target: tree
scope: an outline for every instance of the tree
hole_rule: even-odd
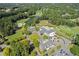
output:
[[[11,51],[11,56],[28,56],[29,54],[29,45],[27,41],[24,40],[20,42],[12,42],[11,45],[12,53]]]
[[[70,48],[71,53],[73,53],[75,55],[79,56],[79,46],[77,45],[72,45],[74,46]]]
[[[79,33],[75,35],[74,38],[74,44],[79,45]]]
[[[21,42],[22,44],[27,46],[30,47],[29,45],[29,41],[27,39],[23,39]]]
[[[11,49],[9,47],[5,47],[7,48],[4,48],[3,53],[4,56],[10,56]]]

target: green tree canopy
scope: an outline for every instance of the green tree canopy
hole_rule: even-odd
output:
[[[11,45],[12,53],[11,51],[11,56],[28,56],[29,54],[29,45],[27,41],[24,40],[20,42],[12,42]]]

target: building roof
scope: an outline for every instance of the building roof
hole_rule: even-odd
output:
[[[46,34],[49,34],[53,32],[53,31],[54,30],[50,29],[46,31]]]
[[[49,34],[53,32],[55,32],[51,29],[48,29],[44,27],[41,27],[39,32],[41,33],[39,34],[47,33],[45,34]]]
[[[54,46],[54,44],[53,40],[50,40],[50,39],[46,41],[45,41],[42,39],[40,39],[40,48],[43,50],[47,49],[53,46]]]
[[[45,40],[41,38],[41,39],[39,39],[39,42],[40,42],[40,49],[42,49],[42,50],[46,50],[52,47],[53,46],[55,45],[55,43],[53,39],[50,39],[50,37],[48,39]],[[53,29],[49,29],[45,27],[44,26],[40,28],[39,32],[40,34],[44,34],[44,33],[48,35],[50,35],[53,32],[55,31]],[[52,36],[54,38],[54,37]],[[53,34],[54,35],[54,34]]]

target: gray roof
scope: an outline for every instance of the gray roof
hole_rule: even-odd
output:
[[[48,34],[49,34],[54,31],[51,29],[50,29],[45,32]]]
[[[50,34],[51,32],[55,32],[51,29],[47,29],[43,27],[42,26],[40,32],[39,30],[40,34],[47,33],[45,34]]]
[[[46,39],[48,40],[40,39],[39,40],[40,44],[40,48],[43,50],[44,50],[51,47],[52,45],[56,45],[55,44],[52,39]],[[41,34],[45,34],[43,33],[49,34],[53,32],[55,32],[51,29],[46,29],[45,27],[41,27],[39,33]]]

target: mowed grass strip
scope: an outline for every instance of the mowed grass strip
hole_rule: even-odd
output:
[[[37,25],[42,26],[54,26],[52,24],[47,21],[49,20],[41,20],[39,24]]]

